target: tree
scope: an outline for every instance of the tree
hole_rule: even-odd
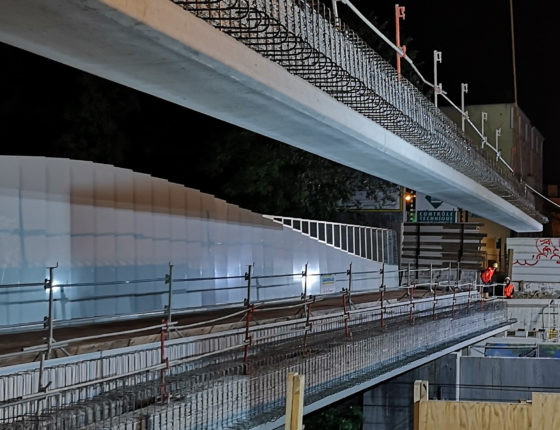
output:
[[[222,135],[218,134],[205,145],[208,150],[200,177],[200,189],[207,188],[220,197],[260,213],[330,220],[334,220],[341,207],[351,202],[359,208],[359,202],[353,201],[356,191],[361,190],[372,196],[383,186],[389,186],[387,182],[334,162],[293,147],[244,130],[230,130]]]
[[[125,124],[140,113],[139,108],[138,97],[131,91],[121,86],[113,85],[106,81],[87,74],[80,74],[75,81],[75,90],[65,104],[63,115],[64,126],[53,144],[54,152],[70,158],[82,159],[118,165],[126,164],[126,160],[131,150],[133,137]]]
[[[361,401],[361,396],[356,396],[339,404],[304,417],[305,430],[358,430],[362,429],[363,415],[361,404],[357,404],[356,400]]]

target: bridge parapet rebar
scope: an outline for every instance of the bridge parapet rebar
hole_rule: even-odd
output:
[[[411,325],[409,302],[385,304],[385,312],[390,315],[381,327],[381,305],[375,302],[352,309],[330,311],[325,314],[251,326],[252,345],[249,358],[251,373],[247,375],[243,355],[245,328],[168,340],[161,335],[161,342],[165,344],[165,363],[162,362],[162,349],[157,343],[143,347],[129,347],[123,350],[103,352],[98,358],[70,358],[46,368],[46,379],[53,383],[47,392],[35,392],[39,368],[4,374],[0,379],[0,429],[19,428],[54,430],[81,428],[115,428],[149,419],[155,425],[171,416],[186,428],[228,428],[233,427],[246,428],[279,418],[284,410],[285,372],[296,370],[307,375],[306,401],[311,402],[381,375],[431,353],[507,324],[507,315],[502,301],[492,299],[479,308],[470,306],[471,294],[463,293],[438,297],[437,318],[433,319],[431,298],[415,300],[414,323]],[[162,395],[162,373],[165,377],[165,396]]]
[[[497,162],[494,156],[481,150],[479,142],[474,143],[445,115],[410,82],[404,78],[400,79],[395,69],[377,53],[355,32],[333,15],[328,7],[319,1],[295,0],[170,0],[233,37],[267,58],[279,64],[291,73],[304,79],[336,99],[404,139],[416,147],[474,180],[542,223],[548,220],[535,209],[534,201],[528,198],[525,187],[519,179],[503,165]]]

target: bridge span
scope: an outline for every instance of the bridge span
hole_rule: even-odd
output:
[[[123,325],[93,325],[57,331],[57,341],[48,345],[41,343],[29,345],[22,351],[6,352],[10,344],[22,344],[12,335],[2,335],[0,379],[0,428],[37,430],[114,429],[131,430],[143,428],[164,429],[274,429],[283,427],[284,421],[287,372],[296,372],[305,375],[305,414],[309,413],[426,363],[507,330],[509,323],[504,305],[500,300],[481,301],[476,291],[468,290],[426,295],[427,290],[419,289],[406,297],[401,290],[350,297],[347,292],[304,302],[266,303],[250,308],[216,310],[196,315],[177,315],[171,325],[153,320],[137,321],[123,329]],[[45,352],[47,348],[58,351],[59,358],[32,362],[32,357]],[[313,306],[313,314],[305,312]],[[24,338],[29,343],[29,332]]]
[[[4,42],[237,125],[365,172],[434,196],[519,232],[540,232],[546,219],[535,210],[534,201],[524,185],[513,174],[480,150],[480,142],[471,142],[408,81],[398,79],[396,72],[348,28],[340,26],[321,3],[290,0],[230,0],[212,1],[190,0],[31,0],[27,1],[5,0],[0,7],[0,40]]]
[[[281,425],[284,408],[286,372],[296,371],[306,376],[306,414],[426,362],[507,329],[509,322],[501,300],[481,300],[477,271],[465,270],[458,264],[413,270],[397,268],[394,232],[385,229],[312,220],[262,216],[193,189],[125,169],[83,161],[37,157],[0,157],[0,408],[0,429],[97,429],[274,428]]]

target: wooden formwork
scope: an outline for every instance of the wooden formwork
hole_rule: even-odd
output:
[[[415,381],[414,410],[414,430],[430,430],[436,428],[462,430],[468,430],[472,429],[481,430],[505,429],[512,430],[547,430],[560,428],[560,393],[532,393],[532,401],[521,401],[516,403],[508,402],[452,401],[427,400],[427,381]]]

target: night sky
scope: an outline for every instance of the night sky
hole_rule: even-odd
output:
[[[178,141],[187,142],[206,130],[231,127],[205,116],[103,80],[15,48],[0,44],[1,65],[0,74],[0,136],[3,154],[29,154],[51,156],[65,156],[61,141],[74,138],[81,133],[93,135],[103,128],[108,142],[90,150],[94,157],[96,151],[109,151],[110,140],[119,139],[129,145],[135,145],[145,162],[132,165],[122,154],[114,154],[117,165],[160,175]],[[401,38],[406,39],[408,49],[416,51],[415,62],[428,80],[432,80],[433,49],[443,51],[443,63],[438,66],[439,80],[456,104],[460,104],[460,82],[469,83],[469,92],[466,96],[466,104],[514,102],[509,0],[473,0],[460,2],[415,0],[401,3],[406,9],[406,19],[401,24]],[[553,37],[555,14],[549,8],[552,2],[532,0],[514,0],[518,94],[519,106],[545,137],[544,183],[560,183],[560,171],[556,168],[558,129],[555,124],[559,115],[558,99],[560,95],[553,58],[556,50]],[[394,39],[394,1],[378,0],[357,0],[353,3],[366,13],[369,7],[380,22],[388,21],[387,36]],[[78,125],[78,117],[96,117],[95,121],[87,128]],[[119,114],[108,108],[104,117],[104,105],[113,107],[119,103]],[[163,141],[173,142],[167,147],[161,152]],[[338,3],[342,14],[346,6]],[[157,164],[160,170],[149,170]]]
[[[514,101],[513,71],[509,0],[483,0],[453,1],[432,0],[428,1],[412,1],[400,3],[406,8],[406,18],[401,23],[401,38],[410,37],[407,47],[418,51],[415,61],[421,64],[420,70],[428,80],[433,80],[433,50],[442,51],[443,62],[438,65],[438,79],[453,101],[460,107],[460,85],[463,81],[469,84],[469,92],[465,96],[466,104],[505,103]],[[550,49],[557,39],[553,33],[557,25],[557,15],[550,8],[553,3],[539,0],[513,0],[516,57],[518,102],[520,107],[545,138],[545,174],[550,181],[560,182],[555,163],[556,156],[560,155],[556,142],[560,134],[556,125],[560,112],[558,101],[560,94],[557,69],[553,62],[554,53]],[[377,15],[391,20],[391,30],[394,30],[394,1],[377,0],[369,2]]]

